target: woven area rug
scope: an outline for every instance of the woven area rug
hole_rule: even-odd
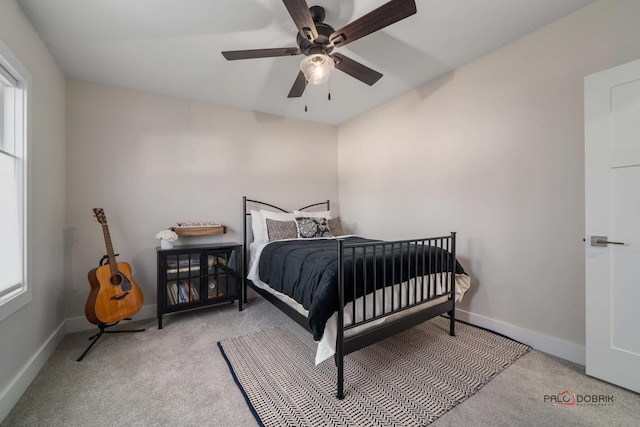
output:
[[[314,358],[316,345],[309,333],[296,324],[287,324],[252,334],[222,341],[217,344],[259,424],[269,426],[337,425],[344,426],[422,426],[430,423],[472,395],[510,364],[529,351],[530,347],[494,333],[456,321],[456,337],[448,335],[449,319],[437,317],[418,326],[351,354],[345,357],[345,400],[336,399],[336,369],[332,358],[315,367]]]

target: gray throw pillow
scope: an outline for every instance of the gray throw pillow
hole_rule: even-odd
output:
[[[295,221],[280,221],[274,220],[267,218],[265,221],[267,230],[268,240],[271,241],[286,239],[294,239],[298,238],[298,233],[297,226]]]
[[[339,236],[344,235],[344,234],[341,222],[340,217],[335,217],[337,218],[331,218],[327,220],[329,230],[332,236]]]

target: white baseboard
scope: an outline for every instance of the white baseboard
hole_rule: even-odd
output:
[[[63,321],[26,363],[0,395],[0,422],[7,416],[39,372],[52,353],[62,340],[66,334],[65,325],[67,321]]]
[[[585,346],[577,344],[529,330],[483,316],[471,313],[457,308],[456,313],[456,319],[496,332],[528,345],[535,349],[564,359],[582,365],[586,364],[585,355]]]
[[[65,332],[68,334],[78,332],[95,329],[97,326],[91,323],[83,316],[79,317],[66,319],[66,328]],[[131,318],[134,320],[138,320],[151,318],[155,318],[157,315],[156,304],[151,304],[142,306],[140,310]]]

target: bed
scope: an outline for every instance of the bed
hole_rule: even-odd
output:
[[[329,200],[312,204],[291,212],[272,204],[245,197],[243,199],[243,243],[244,247],[243,276],[243,295],[247,303],[247,287],[250,287],[311,333],[317,342],[316,365],[333,356],[337,370],[337,398],[344,399],[344,356],[446,312],[450,318],[449,333],[455,336],[455,303],[460,300],[470,285],[469,277],[455,257],[456,232],[444,236],[396,241],[384,241],[343,234],[340,218],[331,216]]]

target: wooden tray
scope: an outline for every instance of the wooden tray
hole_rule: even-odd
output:
[[[172,229],[180,236],[194,236],[209,235],[224,234],[226,231],[226,227],[222,226],[215,227],[187,227],[183,228],[175,227]]]

